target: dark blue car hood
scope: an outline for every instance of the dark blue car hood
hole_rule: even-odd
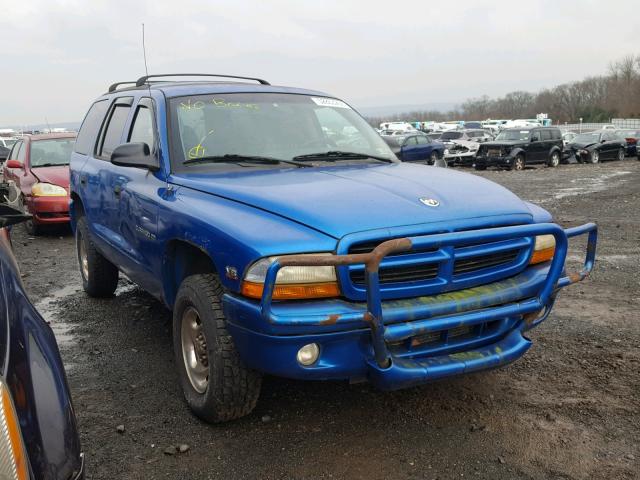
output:
[[[339,165],[319,168],[242,170],[218,174],[179,173],[171,176],[172,183],[206,192],[250,205],[298,222],[337,238],[354,232],[409,225],[493,216],[519,215],[531,220],[531,212],[523,201],[502,186],[477,176],[445,169],[405,163],[386,165]],[[419,198],[434,198],[440,203],[438,207],[428,207]]]

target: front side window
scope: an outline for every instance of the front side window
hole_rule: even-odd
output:
[[[425,136],[420,136],[415,138],[417,138],[417,143],[420,144],[426,144],[430,143],[430,140]]]
[[[75,138],[60,138],[58,139],[53,139],[32,141],[30,149],[30,166],[33,168],[51,166],[68,165],[70,161],[70,157],[74,147]]]
[[[22,144],[22,141],[17,141],[13,146],[7,158],[10,159],[17,159],[18,152]]]
[[[16,159],[17,160],[24,164],[26,156],[26,148],[24,142],[20,142],[18,148]]]
[[[342,101],[331,98],[305,95],[274,93],[236,93],[234,94],[202,95],[172,98],[169,103],[172,136],[171,140],[172,162],[174,171],[184,168],[229,169],[236,162],[225,161],[225,156],[257,156],[289,161],[300,156],[339,151],[360,154],[365,157],[357,161],[375,161],[366,156],[371,155],[394,161],[398,160],[387,145],[362,117]],[[266,164],[249,166],[267,168]],[[216,161],[199,163],[208,158]]]
[[[154,129],[152,113],[151,109],[144,105],[139,105],[136,111],[128,141],[134,143],[139,142],[146,143],[152,150],[155,144],[154,137]]]

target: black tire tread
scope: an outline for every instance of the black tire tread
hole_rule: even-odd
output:
[[[106,259],[96,248],[88,229],[86,218],[82,216],[77,220],[76,247],[79,240],[77,236],[79,232],[85,244],[86,253],[88,258],[89,278],[85,279],[82,273],[83,287],[85,291],[89,296],[99,298],[111,297],[117,288],[119,272],[116,266]],[[80,262],[78,249],[78,260],[80,269],[82,269]]]
[[[232,337],[227,329],[221,301],[224,290],[215,274],[198,274],[187,277],[182,283],[176,298],[176,307],[189,289],[205,296],[210,306],[214,319],[215,325],[209,325],[207,333],[214,329],[213,339],[207,334],[207,347],[210,360],[209,386],[205,394],[208,398],[203,408],[194,407],[189,400],[189,395],[184,394],[195,415],[210,423],[225,422],[245,416],[252,412],[256,405],[259,397],[262,379],[261,375],[245,366],[237,351]],[[181,346],[179,338],[174,340],[175,355],[180,369],[183,369]],[[174,335],[180,335],[179,327],[181,320],[181,309],[174,307]],[[181,372],[183,388],[192,388],[185,373]],[[198,395],[194,390],[193,394]]]

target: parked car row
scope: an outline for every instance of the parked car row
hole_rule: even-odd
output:
[[[563,133],[558,127],[505,128],[494,138],[485,130],[459,130],[425,134],[418,132],[382,136],[401,160],[406,161],[433,164],[438,158],[445,158],[447,165],[473,166],[478,170],[494,167],[518,170],[523,170],[527,165],[542,164],[554,167],[573,158],[579,163],[597,163],[602,160],[624,159],[625,155],[636,155],[640,131],[633,130],[617,131],[609,129],[579,134],[568,132]]]

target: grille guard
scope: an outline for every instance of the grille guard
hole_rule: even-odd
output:
[[[285,266],[340,266],[358,264],[364,264],[366,275],[366,299],[367,307],[357,316],[370,326],[375,360],[378,367],[384,369],[391,365],[391,355],[386,344],[386,340],[393,340],[421,332],[420,328],[426,328],[425,322],[433,322],[436,318],[407,323],[404,329],[395,328],[393,333],[387,332],[383,320],[383,310],[378,273],[380,264],[387,255],[423,248],[450,246],[454,247],[477,242],[493,242],[549,234],[554,236],[556,243],[555,253],[550,265],[547,276],[537,296],[523,301],[479,311],[466,312],[447,319],[461,323],[471,323],[499,318],[532,314],[549,308],[552,303],[554,293],[558,289],[583,280],[592,271],[595,260],[597,237],[597,224],[591,223],[566,229],[552,223],[512,226],[468,231],[408,237],[390,240],[381,243],[371,252],[365,253],[329,256],[319,256],[305,254],[276,258],[267,271],[261,303],[262,317],[273,323],[272,298],[278,271]],[[563,275],[569,238],[588,234],[588,238],[585,260],[581,271]]]

